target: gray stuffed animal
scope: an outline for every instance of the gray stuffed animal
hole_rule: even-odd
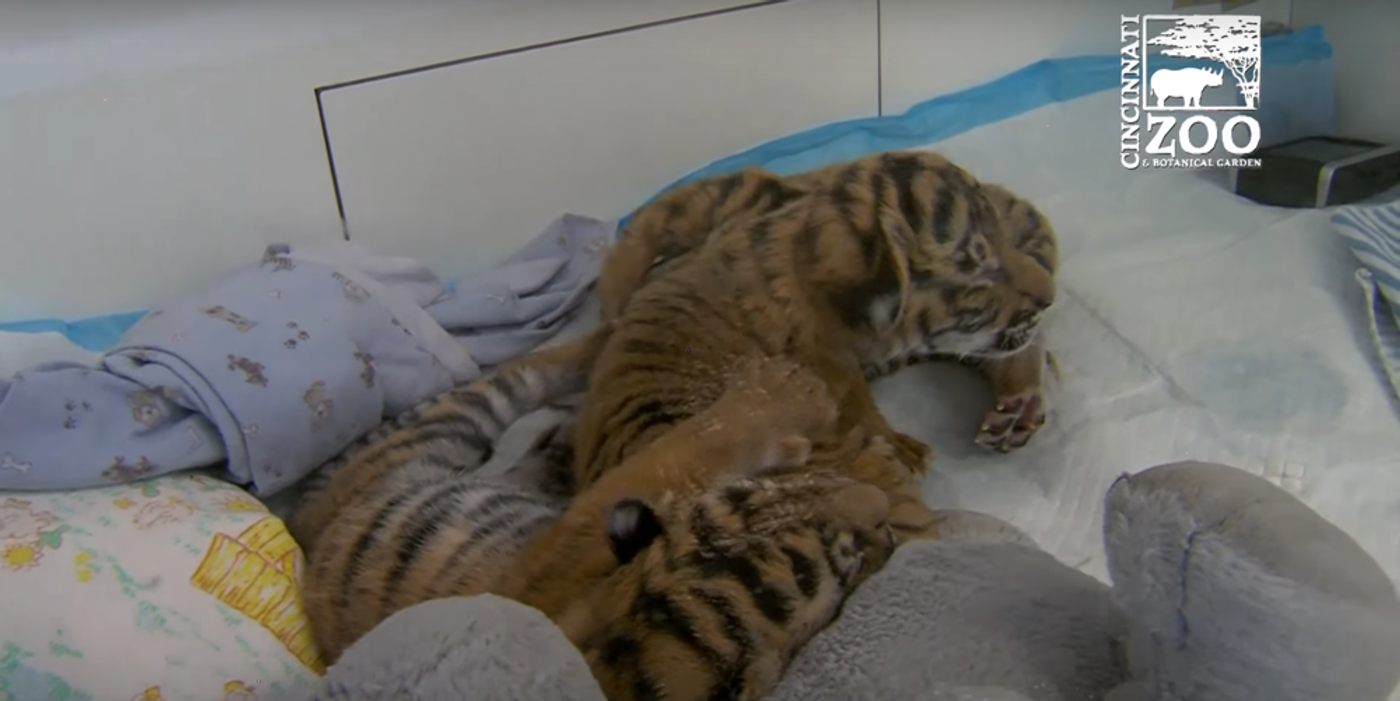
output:
[[[1029,537],[993,517],[968,512],[944,511],[940,541],[907,544],[849,599],[838,619],[813,639],[797,657],[769,701],[1322,701],[1383,701],[1400,680],[1400,603],[1386,574],[1351,538],[1281,489],[1250,473],[1220,465],[1176,462],[1117,479],[1107,494],[1104,533],[1112,588],[1061,563],[1035,546]],[[313,700],[359,701],[386,699],[604,701],[583,660],[555,626],[532,609],[495,596],[435,600],[398,612],[350,648],[324,678]]]

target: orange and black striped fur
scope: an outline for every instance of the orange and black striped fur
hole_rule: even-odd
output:
[[[469,472],[491,459],[498,439],[519,417],[553,402],[573,400],[587,387],[588,373],[610,331],[606,325],[578,338],[534,351],[497,366],[474,382],[460,385],[386,422],[359,439],[308,477],[301,487],[300,503],[289,524],[289,531],[304,549],[312,548],[326,527],[348,505],[362,502],[366,495],[379,489],[379,480],[398,472],[403,465],[420,464]],[[559,489],[572,494],[571,474],[558,476]]]
[[[792,654],[837,613],[845,595],[889,556],[886,495],[841,475],[746,474],[803,466],[812,450],[806,434],[829,427],[837,413],[822,382],[783,360],[758,360],[729,373],[722,398],[565,505],[557,478],[570,461],[569,409],[560,405],[555,425],[505,476],[484,477],[471,474],[509,424],[533,406],[577,391],[596,338],[522,357],[427,404],[358,444],[305,499],[330,517],[318,523],[304,513],[294,520],[309,554],[304,597],[318,642],[328,662],[395,610],[432,598],[494,591],[537,607],[556,621],[584,653],[610,699],[648,698],[647,689],[665,690],[667,699],[711,698],[704,685],[754,699],[770,688]],[[697,591],[707,598],[675,613],[688,618],[656,619],[657,607],[689,600]],[[861,452],[859,460],[889,460],[890,450]],[[718,628],[706,613],[738,617]],[[633,652],[613,653],[634,642],[641,646]]]
[[[769,693],[796,652],[838,613],[846,595],[887,560],[896,544],[889,522],[890,502],[884,491],[835,472],[813,472],[805,467],[811,444],[801,436],[829,430],[837,412],[822,382],[781,360],[762,360],[746,369],[743,382],[728,381],[721,398],[646,446],[582,492],[556,524],[529,543],[498,591],[546,613],[581,651],[609,701],[700,701],[719,698],[754,701]],[[893,461],[893,450],[877,439],[855,456],[855,461]]]
[[[584,388],[586,375],[605,331],[556,347],[539,350],[498,367],[476,381],[451,390],[371,432],[309,479],[290,526],[308,556],[303,598],[318,643],[327,660],[333,662],[345,648],[395,611],[431,598],[487,591],[506,571],[527,539],[559,516],[571,494],[571,425],[576,412],[565,404],[555,406],[540,440],[503,476],[485,476],[475,473],[491,457],[501,435],[521,416],[556,401],[573,399]]]
[[[866,476],[926,521],[912,478],[925,470],[930,451],[921,442],[892,430],[876,408],[865,376],[910,359],[948,356],[988,363],[1000,391],[1038,391],[1043,352],[1034,344],[1040,316],[1054,301],[1055,238],[1049,224],[1032,206],[1003,189],[980,183],[965,170],[931,152],[888,152],[790,177],[754,170],[686,185],[653,201],[635,215],[605,264],[598,286],[606,320],[616,322],[591,377],[576,436],[577,484],[589,485],[645,445],[717,398],[716,375],[739,358],[761,355],[789,357],[826,380],[843,414],[832,441],[856,426],[895,445],[906,471]],[[1013,370],[1017,381],[998,383],[994,375],[1002,366]],[[1028,367],[1033,368],[1033,388],[1024,387]]]
[[[840,163],[786,177],[757,167],[687,183],[666,192],[635,212],[605,263],[598,285],[604,320],[617,318],[633,293],[642,287],[652,270],[662,272],[677,265],[687,254],[701,248],[715,233],[772,212],[819,191],[847,169]],[[874,349],[860,360],[867,381],[883,377],[909,365],[929,360],[956,360],[979,370],[991,383],[997,406],[988,414],[976,438],[978,443],[1004,452],[1024,446],[1045,421],[1045,408],[1041,390],[1044,371],[1054,359],[1035,341],[1022,352],[995,358],[907,348],[918,344],[896,337],[893,349]],[[1049,220],[1030,202],[997,184],[979,183],[996,211],[1005,238],[1018,255],[1032,264],[1007,268],[1010,275],[1031,278],[1027,287],[1042,286],[1035,278],[1056,273],[1058,266],[1057,236]],[[922,333],[916,324],[906,328],[913,334]]]
[[[582,653],[610,701],[706,701],[712,699],[755,701],[768,696],[801,646],[835,618],[849,593],[887,562],[896,544],[888,523],[890,502],[882,490],[838,473],[804,471],[780,475],[736,478],[692,497],[669,494],[650,501],[623,500],[610,513],[612,548],[621,564],[616,573],[565,612],[560,623]]]

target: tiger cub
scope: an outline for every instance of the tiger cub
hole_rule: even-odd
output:
[[[769,693],[799,648],[836,616],[847,595],[888,560],[896,544],[890,525],[891,505],[884,491],[843,474],[805,469],[810,445],[798,436],[830,427],[836,412],[819,380],[779,360],[763,360],[753,368],[745,387],[732,382],[715,403],[679,424],[578,495],[558,522],[529,542],[496,592],[542,610],[581,651],[607,698],[614,701],[737,699],[757,701]],[[894,461],[893,450],[877,439],[847,441],[861,446],[855,461]]]
[[[876,407],[865,375],[871,368],[907,357],[946,355],[1021,367],[1011,359],[1023,352],[1040,362],[1044,354],[1033,347],[1040,316],[1054,301],[1053,257],[1031,255],[1055,250],[1053,234],[1039,215],[1034,232],[1023,231],[1029,207],[1005,191],[984,185],[947,159],[931,152],[887,152],[824,168],[792,179],[750,170],[724,180],[693,183],[704,206],[690,207],[682,193],[662,197],[638,213],[605,265],[599,285],[608,320],[616,326],[593,369],[576,436],[576,484],[592,484],[641,448],[718,398],[715,378],[738,359],[753,356],[786,356],[823,378],[843,412],[837,430],[817,442],[839,441],[853,427],[893,444],[905,470],[865,477],[888,491],[912,534],[930,522],[913,479],[927,470],[928,446],[891,428]],[[704,227],[708,209],[719,227],[708,233],[685,222],[694,217]],[[649,267],[656,257],[671,256],[659,267]],[[841,469],[840,462],[812,465]],[[759,212],[744,215],[750,202]]]
[[[697,495],[667,494],[650,502],[624,499],[609,513],[609,537],[620,568],[588,596],[569,607],[559,621],[581,652],[609,701],[705,701],[711,699],[757,701],[771,693],[798,650],[836,617],[848,595],[889,560],[896,543],[888,525],[890,503],[882,490],[832,471],[735,478]]]
[[[604,263],[597,287],[604,319],[616,319],[634,292],[642,287],[648,275],[666,270],[687,254],[701,248],[714,233],[773,212],[818,191],[845,170],[845,164],[836,164],[788,176],[753,167],[734,173],[694,181],[666,191],[634,213]],[[1004,357],[988,358],[918,349],[920,339],[895,336],[890,348],[869,347],[860,360],[866,380],[874,380],[909,365],[928,360],[956,360],[979,370],[991,383],[996,406],[986,416],[974,440],[979,444],[1005,453],[1025,445],[1046,420],[1046,408],[1042,392],[1043,371],[1055,361],[1035,340],[1024,351]],[[1032,203],[995,184],[981,183],[981,191],[990,201],[1011,247],[1031,263],[1029,272],[1022,266],[1022,277],[1054,276],[1058,266],[1057,237],[1049,221]],[[906,174],[916,168],[896,154],[892,158],[880,157],[895,182],[901,165]],[[908,335],[925,333],[916,323],[904,327]],[[884,204],[908,207],[908,197]],[[1036,305],[1028,305],[1025,314],[1036,314]]]
[[[571,493],[571,425],[577,413],[567,403],[583,390],[586,375],[605,330],[559,346],[538,350],[502,365],[473,382],[446,392],[368,434],[309,479],[289,528],[306,553],[307,565],[302,594],[315,637],[327,662],[334,662],[345,648],[397,610],[428,599],[487,590],[506,571],[527,538],[558,517]],[[491,456],[502,433],[520,417],[544,406],[551,407],[550,422],[532,447],[504,475],[488,477],[474,474]]]
[[[490,460],[497,440],[516,419],[554,400],[571,398],[586,389],[588,373],[610,331],[606,324],[569,342],[536,350],[502,364],[474,382],[455,387],[386,422],[352,444],[302,482],[300,502],[288,525],[291,535],[305,549],[311,549],[329,523],[348,505],[362,501],[367,493],[378,490],[378,481],[406,465],[421,465],[448,470],[470,471]],[[564,474],[553,482],[564,493],[572,493],[571,475]]]
[[[556,403],[555,423],[512,469],[498,478],[472,475],[512,421],[552,398],[578,391],[596,340],[589,338],[527,355],[429,403],[355,449],[306,498],[307,505],[330,515],[324,523],[313,524],[305,513],[294,516],[298,532],[315,534],[304,542],[308,559],[303,597],[314,635],[326,660],[332,664],[346,648],[395,611],[428,599],[486,592],[537,592],[557,574],[568,574],[552,597],[569,602],[588,590],[588,581],[608,575],[618,564],[605,543],[596,558],[570,550],[551,555],[551,545],[585,546],[610,526],[598,511],[626,498],[646,498],[669,491],[703,491],[712,479],[729,473],[803,464],[811,450],[803,431],[835,419],[821,382],[796,376],[796,367],[779,361],[753,363],[735,375],[725,399],[668,440],[658,442],[638,458],[657,479],[630,480],[621,491],[601,486],[577,497],[566,509],[571,448],[568,405]],[[544,562],[547,575],[504,586],[501,578],[522,565]],[[514,596],[551,613],[550,600],[529,599],[522,593]]]

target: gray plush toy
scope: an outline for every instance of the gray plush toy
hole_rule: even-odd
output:
[[[907,544],[849,599],[840,617],[802,649],[770,701],[1383,701],[1400,680],[1400,603],[1390,579],[1352,539],[1280,488],[1247,472],[1220,465],[1177,462],[1119,478],[1108,492],[1104,530],[1112,588],[1038,550],[1031,538],[993,517],[968,512],[944,511],[940,541]],[[495,596],[434,600],[397,613],[351,647],[327,673],[315,700],[359,701],[386,699],[604,701],[581,657],[556,627],[532,609]]]

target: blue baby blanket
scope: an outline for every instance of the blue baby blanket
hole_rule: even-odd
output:
[[[383,257],[351,243],[305,249],[271,246],[260,261],[232,271],[203,292],[154,308],[124,334],[96,366],[52,362],[0,380],[0,490],[46,490],[86,488],[223,463],[227,478],[266,498],[290,486],[381,421],[480,373],[480,365],[491,365],[531,349],[560,330],[576,314],[593,283],[614,224],[570,215],[557,220],[528,246],[492,272],[465,280],[451,291],[422,264],[408,259]]]

